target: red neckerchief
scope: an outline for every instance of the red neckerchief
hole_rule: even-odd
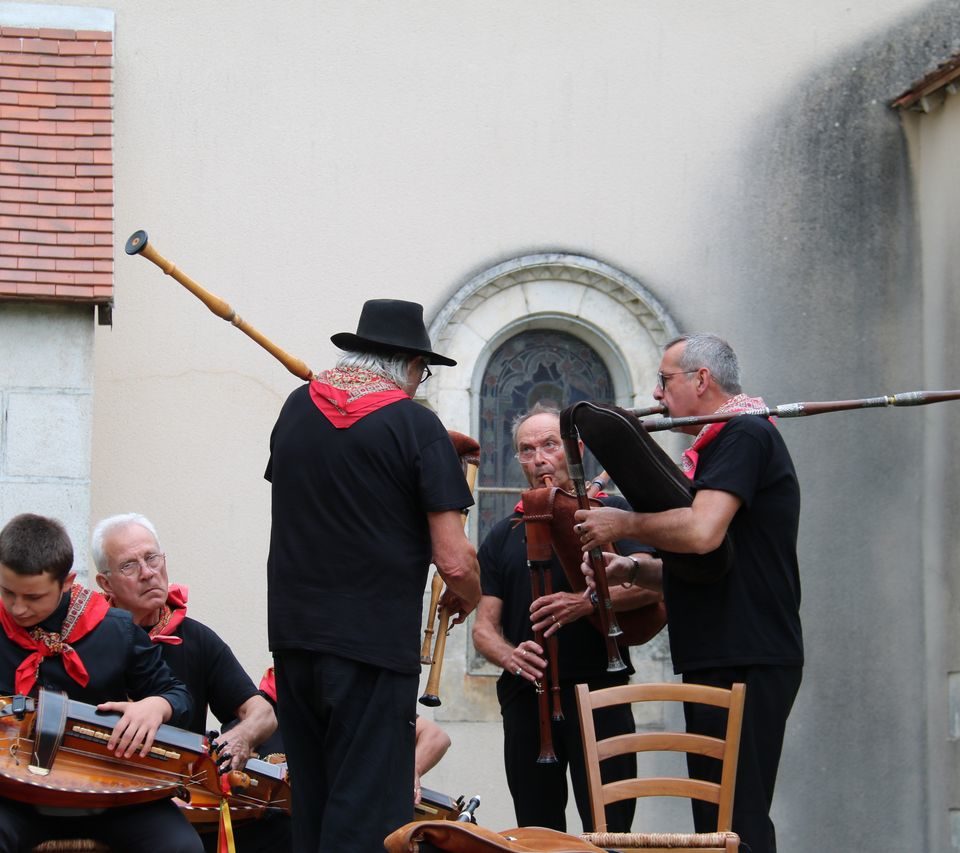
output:
[[[705,425],[698,434],[690,448],[683,452],[680,464],[681,470],[691,481],[695,475],[700,453],[702,449],[715,439],[727,422],[720,422]],[[765,409],[766,405],[761,397],[749,397],[743,394],[739,394],[725,401],[714,414],[725,414],[733,412],[746,412]]]
[[[310,396],[316,406],[336,428],[341,429],[350,427],[365,416],[385,406],[403,399],[409,399],[407,394],[392,381],[369,370],[353,367],[331,369],[320,374],[310,384]]]
[[[170,584],[168,588],[167,600],[161,609],[161,615],[159,621],[149,629],[145,629],[153,642],[174,645],[181,645],[183,639],[172,634],[183,621],[187,614],[188,586]],[[104,596],[111,606],[117,606],[112,595]]]
[[[276,705],[277,699],[277,694],[274,667],[269,667],[262,678],[259,686],[259,690],[267,695]]]
[[[68,610],[59,632],[49,632],[37,626],[28,630],[18,625],[4,608],[0,605],[0,622],[7,637],[22,648],[33,650],[33,654],[28,655],[17,668],[15,676],[15,691],[19,694],[28,694],[36,682],[40,666],[45,658],[61,655],[66,673],[83,688],[89,683],[89,675],[81,659],[69,642],[78,640],[91,632],[105,617],[110,607],[102,596],[75,583],[71,588]]]
[[[172,645],[182,645],[182,638],[172,634],[183,621],[187,614],[188,586],[170,584],[168,588],[167,602],[163,605],[160,620],[147,631],[153,643],[164,643]]]

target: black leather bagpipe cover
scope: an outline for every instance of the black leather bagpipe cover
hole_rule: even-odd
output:
[[[623,409],[582,401],[561,412],[561,432],[566,423],[573,423],[585,444],[592,452],[636,512],[655,512],[691,506],[693,498],[690,482],[678,467],[647,432],[638,418]],[[733,559],[733,546],[728,533],[719,548],[707,555],[687,554],[658,551],[665,570],[687,581],[710,582],[719,579],[730,569]]]

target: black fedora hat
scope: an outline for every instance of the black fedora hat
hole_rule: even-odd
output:
[[[455,366],[457,361],[433,352],[431,343],[423,321],[423,306],[418,303],[391,299],[374,299],[364,302],[356,333],[341,332],[331,336],[331,340],[339,349],[364,351],[372,349],[394,352],[408,352],[425,356],[429,364]]]

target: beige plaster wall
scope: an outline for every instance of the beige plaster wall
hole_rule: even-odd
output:
[[[728,4],[624,3],[280,3],[268,8],[257,3],[127,2],[116,8],[116,219],[119,238],[145,227],[157,249],[284,347],[319,370],[336,356],[328,335],[353,328],[363,299],[379,295],[419,299],[431,316],[470,272],[531,247],[572,247],[630,269],[678,307],[696,294],[697,270],[710,255],[711,234],[689,235],[690,214],[710,205],[703,192],[711,174],[736,157],[739,142],[792,75],[830,51],[922,3],[848,3],[841,14],[832,2],[736,4],[735,20]],[[93,516],[137,507],[157,522],[175,579],[190,583],[197,605],[234,644],[251,670],[266,665],[262,569],[268,536],[268,490],[261,478],[272,419],[296,379],[149,263],[118,255],[113,329],[97,329]]]

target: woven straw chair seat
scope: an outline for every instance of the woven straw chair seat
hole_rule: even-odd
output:
[[[639,849],[651,851],[660,849],[673,850],[677,848],[700,849],[728,849],[728,844],[732,844],[735,851],[739,843],[739,837],[733,832],[723,832],[695,834],[687,833],[623,833],[603,832],[601,833],[587,833],[579,836],[598,847],[609,849]]]

